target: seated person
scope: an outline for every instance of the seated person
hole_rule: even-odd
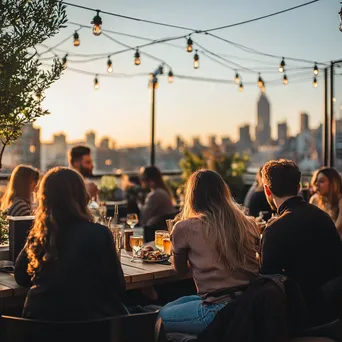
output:
[[[157,167],[153,166],[142,168],[141,173],[141,183],[143,188],[147,188],[151,190],[147,196],[144,204],[141,210],[141,225],[152,225],[157,222],[160,216],[172,213],[175,211],[172,201],[172,196],[163,179],[160,171]]]
[[[118,315],[126,312],[123,307],[122,300],[125,295],[125,282],[123,272],[116,253],[112,235],[106,227],[93,223],[91,215],[87,207],[89,199],[84,182],[80,174],[68,168],[54,168],[44,176],[39,188],[39,204],[34,225],[28,236],[26,244],[17,259],[15,266],[15,278],[18,284],[27,287],[31,287],[27,295],[23,312],[23,317],[33,319],[40,319],[50,321],[67,321],[97,319]]]
[[[0,206],[1,210],[7,210],[9,216],[29,216],[33,214],[32,210],[31,201],[33,193],[36,189],[40,174],[38,170],[26,165],[18,165],[12,172],[10,179],[5,192],[1,200],[1,204]]]
[[[198,295],[179,298],[163,307],[160,312],[166,332],[174,332],[198,334],[204,330],[213,320],[218,312],[231,301],[232,297],[227,290],[234,287],[249,284],[258,274],[259,267],[256,257],[257,242],[259,238],[257,227],[253,220],[244,215],[232,198],[229,188],[218,173],[208,170],[201,170],[194,173],[188,180],[185,193],[185,203],[182,211],[179,216],[180,221],[174,226],[171,236],[174,258],[174,268],[179,276],[185,276],[190,268],[198,291]]]
[[[300,186],[301,172],[293,161],[282,159],[270,161],[265,164],[262,170],[262,179],[266,195],[271,207],[277,210],[279,217],[273,220],[266,228],[263,234],[261,252],[261,274],[282,274],[296,281],[300,288],[311,313],[319,296],[319,292],[322,285],[336,277],[342,275],[342,246],[340,238],[334,224],[329,215],[317,207],[304,201],[301,197],[297,196]]]
[[[311,203],[317,206],[328,214],[334,222],[339,233],[342,237],[342,180],[340,174],[333,168],[325,167],[316,171],[312,179],[312,185],[316,193],[310,198],[310,203]]]

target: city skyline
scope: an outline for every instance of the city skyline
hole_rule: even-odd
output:
[[[51,115],[38,120],[37,124],[42,128],[42,141],[50,140],[53,131],[65,131],[71,141],[80,139],[84,130],[95,129],[101,136],[113,136],[120,145],[148,144],[150,133],[150,95],[147,85],[148,77],[124,78],[111,78],[99,77],[100,91],[93,90],[94,73],[106,73],[106,58],[90,63],[75,63],[76,57],[69,56],[70,63],[62,78],[47,91],[44,106],[51,111]],[[187,81],[176,78],[173,84],[168,84],[165,78],[160,78],[160,85],[156,95],[156,139],[171,143],[176,132],[184,136],[227,135],[236,140],[238,136],[238,126],[246,123],[256,126],[255,103],[260,91],[256,85],[257,75],[241,71],[246,90],[240,94],[236,86]],[[339,1],[326,2],[322,1],[287,14],[218,32],[222,37],[241,43],[263,52],[326,62],[341,55],[341,47],[336,43],[341,37],[338,27]],[[266,82],[266,91],[272,106],[272,138],[276,139],[277,123],[287,117],[291,135],[299,131],[298,112],[310,112],[312,126],[318,126],[323,117],[323,83],[320,77],[317,90],[312,87],[312,64],[299,64],[308,69],[301,75],[289,71],[287,86],[282,85],[282,73],[268,74],[271,70],[277,70],[280,60],[244,53],[227,44],[209,38],[204,35],[194,35],[193,40],[216,52],[231,56],[232,61],[239,62],[247,67],[269,69],[262,75]],[[298,0],[290,0],[285,5],[266,0],[256,3],[252,1],[215,1],[215,6],[210,6],[204,1],[189,1],[185,3],[179,0],[166,4],[151,0],[145,1],[143,7],[137,0],[119,1],[114,4],[107,0],[102,0],[95,5],[102,9],[167,22],[200,28],[240,21],[293,6],[298,5]],[[194,70],[192,66],[192,55],[185,53],[185,40],[175,41],[177,46],[184,46],[184,51],[168,45],[160,44],[143,50],[165,60],[172,66],[174,73],[232,80],[235,72],[219,66],[200,54],[200,69]],[[103,15],[103,28],[149,37],[154,39],[182,34],[187,32],[128,21]],[[102,36],[94,37],[88,28],[79,31],[81,44],[78,48],[72,47],[72,37],[58,48],[74,53],[90,54],[114,51],[120,48]],[[129,53],[112,57],[114,70],[119,73],[150,73],[160,64],[143,56],[141,66],[133,66],[133,54]],[[93,13],[67,7],[69,20],[89,25]],[[71,25],[54,38],[45,42],[49,47],[71,35],[77,27]],[[117,38],[132,47],[141,44],[141,40],[125,37]],[[78,68],[88,71],[91,75],[80,75],[72,72],[70,68]],[[288,69],[295,68],[298,64],[287,60]],[[93,7],[93,1],[83,0],[82,5]],[[312,25],[312,18],[319,18],[316,25]],[[308,79],[296,84],[299,77]],[[317,40],[322,48],[317,50]],[[59,52],[58,56],[63,57],[63,53]]]

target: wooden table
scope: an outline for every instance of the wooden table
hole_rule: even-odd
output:
[[[129,290],[142,288],[162,283],[173,282],[181,279],[176,276],[175,272],[170,265],[143,263],[138,261],[134,262],[131,261],[131,253],[122,250],[121,255],[121,263],[126,283],[126,289]],[[26,295],[27,289],[20,286],[16,283],[13,275],[0,272],[0,313],[3,308],[8,306],[13,305],[19,301],[23,302],[23,299]]]

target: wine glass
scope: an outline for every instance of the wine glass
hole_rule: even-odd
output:
[[[138,216],[137,214],[128,214],[127,217],[126,221],[129,226],[130,226],[132,230],[139,221]]]

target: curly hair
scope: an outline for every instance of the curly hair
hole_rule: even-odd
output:
[[[301,177],[301,173],[296,163],[290,160],[284,159],[280,159],[278,160],[272,160],[266,163],[263,167],[261,172],[264,185],[266,185],[274,195],[280,198],[288,196],[296,196],[298,193]]]
[[[78,220],[92,220],[92,216],[87,207],[89,201],[89,197],[82,177],[77,172],[67,168],[57,167],[49,171],[43,178],[39,188],[38,195],[39,204],[36,215],[34,225],[28,236],[26,244],[26,250],[29,261],[27,273],[34,275],[40,270],[43,265],[58,257],[58,251],[57,244],[59,233],[64,227],[63,223]]]

